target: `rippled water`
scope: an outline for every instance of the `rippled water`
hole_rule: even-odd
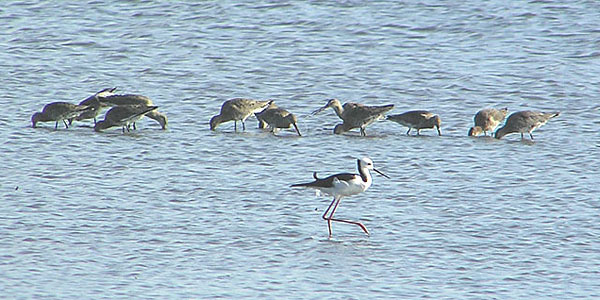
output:
[[[263,1],[244,4],[226,1],[174,4],[149,1],[68,3],[7,1],[1,9],[0,71],[0,155],[5,163],[0,189],[0,288],[4,298],[26,299],[77,298],[335,298],[339,299],[416,298],[453,299],[600,298],[599,154],[600,4],[596,1],[535,1],[445,1]],[[141,120],[136,132],[122,134],[118,128],[95,134],[88,123],[54,131],[51,122],[32,130],[29,116],[51,101],[76,102],[105,87],[117,86],[121,92],[148,95],[169,116],[169,129],[163,132],[154,120]],[[368,138],[361,138],[356,131],[340,137],[330,134],[338,119],[331,110],[310,118],[308,114],[332,97],[374,105],[395,103],[394,113],[425,108],[441,115],[443,137],[425,130],[422,137],[407,137],[399,124],[382,121],[367,127]],[[320,217],[331,199],[314,197],[310,190],[292,190],[288,184],[309,181],[313,173],[355,172],[355,157],[368,155],[392,180],[374,174],[374,185],[365,193],[343,199],[336,216],[362,221],[373,234],[368,238],[355,226],[334,223],[334,237],[328,240],[326,224]],[[270,98],[299,116],[302,139],[285,130],[278,138],[255,128],[255,119],[249,119],[247,132],[233,133],[233,123],[222,124],[216,132],[208,130],[208,121],[226,98],[239,97]],[[560,116],[535,132],[535,142],[521,141],[517,134],[501,140],[465,137],[475,111],[489,106],[562,112]]]

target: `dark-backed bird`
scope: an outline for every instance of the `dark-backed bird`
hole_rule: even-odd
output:
[[[33,114],[31,118],[32,125],[35,129],[37,122],[46,122],[55,121],[55,129],[57,129],[59,120],[63,122],[66,128],[70,127],[65,120],[68,120],[72,118],[75,118],[81,114],[94,109],[94,105],[78,105],[66,102],[54,102],[48,104],[44,106],[42,112],[37,112]]]
[[[390,104],[381,106],[367,106],[362,104],[350,102],[346,103],[342,106],[341,102],[337,99],[330,99],[326,105],[314,111],[312,114],[315,115],[330,107],[334,110],[337,116],[344,122],[336,125],[334,129],[334,134],[340,134],[359,127],[362,136],[366,136],[365,128],[372,123],[384,117],[384,114],[393,109],[394,105]]]
[[[508,112],[507,108],[498,109],[492,108],[487,108],[479,111],[475,114],[474,119],[474,126],[469,129],[468,136],[476,136],[482,133],[487,136],[488,130],[491,134],[494,130],[506,117]]]
[[[225,122],[234,121],[234,130],[237,131],[237,121],[241,121],[243,129],[245,131],[245,120],[251,115],[255,113],[260,112],[268,107],[273,101],[271,100],[264,100],[266,101],[241,98],[234,98],[224,102],[221,107],[219,114],[212,117],[210,121],[210,129],[215,131],[218,125]]]
[[[550,119],[559,116],[560,112],[552,112],[550,113],[534,111],[520,111],[512,114],[508,117],[504,126],[499,129],[495,132],[495,138],[500,139],[504,136],[508,134],[515,133],[521,133],[521,139],[523,139],[523,133],[529,133],[531,139],[534,140],[532,133],[535,130],[546,123]]]
[[[342,198],[346,196],[356,195],[367,190],[372,184],[372,178],[369,170],[373,170],[387,178],[390,178],[373,167],[373,161],[367,157],[357,160],[359,174],[343,173],[333,175],[323,178],[318,178],[316,171],[313,174],[315,181],[307,183],[303,183],[291,185],[291,187],[300,187],[313,188],[326,195],[332,196],[333,200],[322,216],[323,219],[327,221],[328,225],[329,236],[332,236],[331,222],[339,222],[357,225],[369,236],[369,231],[362,223],[354,221],[333,218],[335,212]]]
[[[115,106],[108,110],[103,120],[96,123],[94,130],[98,132],[111,127],[116,126],[122,126],[123,134],[126,128],[129,132],[132,124],[135,131],[135,122],[142,118],[147,113],[158,108],[158,106],[130,105],[124,105],[122,106]]]
[[[275,135],[276,130],[280,128],[289,128],[292,126],[294,127],[298,135],[301,136],[300,132],[297,125],[297,119],[295,115],[286,110],[282,108],[277,107],[277,104],[271,103],[266,109],[261,112],[255,113],[255,115],[258,120],[258,128],[262,129],[268,126]]]
[[[113,94],[104,96],[100,95],[98,98],[100,102],[104,105],[111,106],[135,105],[152,106],[154,105],[150,98],[142,95],[132,94]],[[161,125],[162,129],[167,129],[168,120],[167,116],[157,110],[153,110],[149,112],[144,116],[152,119],[156,121]]]
[[[417,135],[420,135],[420,130],[423,129],[436,128],[441,137],[441,118],[437,115],[425,110],[416,110],[414,111],[409,111],[401,114],[391,115],[387,116],[387,120],[393,121],[409,128],[406,134],[409,135],[412,128],[417,129]]]
[[[101,113],[102,108],[107,106],[99,101],[98,97],[105,97],[113,94],[113,92],[118,88],[114,87],[115,88],[106,88],[88,97],[80,102],[79,105],[93,106],[93,109],[85,112],[81,114],[75,118],[69,119],[69,126],[74,121],[72,120],[81,121],[89,119],[93,119],[95,125],[97,121],[96,117]]]

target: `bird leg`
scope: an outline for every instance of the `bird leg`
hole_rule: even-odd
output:
[[[55,130],[57,130],[58,122],[57,120],[55,123]]]
[[[234,120],[234,131],[237,132],[237,120]]]
[[[69,127],[66,121],[64,119],[62,120],[65,126],[65,128],[67,128],[68,130]]]
[[[245,131],[245,124],[244,120],[241,120],[243,131]]]
[[[135,121],[134,123],[133,121],[133,129],[136,130],[137,130],[136,125]]]
[[[410,126],[408,130],[406,133],[406,135],[411,135],[409,134],[412,128]]]
[[[531,132],[529,133],[531,140],[534,140],[532,133]]]
[[[361,136],[366,136],[366,133],[364,128],[362,127],[360,127],[360,130]]]
[[[522,132],[521,135],[521,139],[525,138],[524,137]]]
[[[337,201],[334,197],[335,205],[328,217],[325,218],[325,213],[323,217],[328,221],[328,226],[330,237],[332,236],[331,223],[333,221],[340,222],[357,225],[358,226],[368,235],[370,235],[367,229],[363,224],[359,222],[341,219],[334,219],[333,216],[340,202],[341,198],[341,196]],[[326,212],[326,214],[329,209],[329,207]]]
[[[329,219],[327,216],[326,216],[331,208],[334,204],[335,202],[339,200],[337,197],[334,197],[331,203],[327,209],[322,216],[322,218],[328,222],[329,236],[331,237],[332,235],[330,215]],[[316,178],[316,172],[312,175]]]

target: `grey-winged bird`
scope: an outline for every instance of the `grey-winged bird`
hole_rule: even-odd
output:
[[[70,120],[68,119],[74,118],[87,111],[94,109],[94,105],[78,105],[66,102],[53,102],[45,105],[42,111],[34,113],[31,118],[32,126],[35,128],[38,122],[46,122],[55,121],[55,129],[57,129],[59,120],[63,122],[66,128],[70,127],[65,120]]]
[[[140,119],[149,112],[158,108],[157,106],[133,105],[124,105],[120,106],[115,106],[108,110],[103,120],[96,123],[94,130],[98,132],[111,127],[116,126],[122,126],[122,132],[124,133],[126,128],[130,132],[130,125],[133,125],[134,131],[136,128],[134,123]]]
[[[262,129],[268,126],[274,134],[278,128],[289,128],[292,126],[294,127],[298,135],[301,136],[300,132],[297,125],[297,119],[295,115],[286,110],[282,108],[277,107],[277,104],[271,103],[266,109],[261,112],[255,113],[255,115],[258,120],[258,127]]]
[[[521,133],[521,139],[523,139],[523,133],[529,133],[531,139],[533,140],[532,132],[541,126],[545,124],[550,119],[559,116],[560,112],[552,112],[550,113],[534,111],[520,111],[514,113],[510,115],[506,121],[504,126],[499,129],[495,132],[495,138],[500,139],[504,136],[508,134],[515,133]]]
[[[349,102],[342,105],[338,99],[330,99],[326,105],[314,111],[312,114],[315,115],[330,107],[334,110],[337,116],[344,122],[336,125],[334,129],[334,134],[340,134],[359,127],[362,136],[366,136],[365,128],[372,123],[384,117],[384,114],[393,109],[394,105],[392,104],[380,106],[368,106],[357,103]]]
[[[154,105],[150,98],[142,95],[132,94],[113,94],[109,95],[100,95],[98,98],[100,102],[104,105],[111,106],[135,105],[152,106]],[[156,121],[161,125],[162,129],[167,129],[168,119],[166,114],[162,113],[157,110],[153,110],[149,112],[144,116],[152,119]]]
[[[245,131],[245,120],[251,115],[255,113],[260,112],[268,107],[273,101],[271,100],[256,100],[244,98],[234,98],[224,102],[221,107],[219,114],[212,117],[210,121],[210,129],[215,131],[218,125],[225,122],[234,121],[234,130],[237,131],[237,121],[241,121],[243,129]]]
[[[417,129],[417,135],[420,135],[420,130],[423,129],[436,128],[441,137],[441,118],[437,115],[425,110],[416,110],[414,111],[409,111],[401,114],[391,115],[387,116],[387,120],[393,121],[409,128],[406,133],[408,136],[412,128]]]
[[[468,136],[476,136],[482,133],[487,136],[487,131],[491,134],[494,130],[506,117],[508,112],[507,108],[498,109],[492,108],[487,108],[479,111],[475,114],[474,119],[474,126],[469,129]]]

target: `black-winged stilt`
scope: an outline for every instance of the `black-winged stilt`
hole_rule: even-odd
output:
[[[321,217],[328,222],[329,237],[332,236],[331,222],[334,221],[358,225],[368,236],[369,234],[367,229],[362,223],[354,221],[332,218],[342,197],[355,195],[365,191],[372,185],[372,178],[369,170],[373,170],[386,178],[390,178],[373,167],[373,161],[369,158],[365,157],[357,160],[359,174],[343,173],[333,175],[323,178],[318,178],[316,172],[312,173],[315,181],[307,183],[294,184],[290,187],[304,187],[316,189],[322,193],[333,197],[332,202]]]

